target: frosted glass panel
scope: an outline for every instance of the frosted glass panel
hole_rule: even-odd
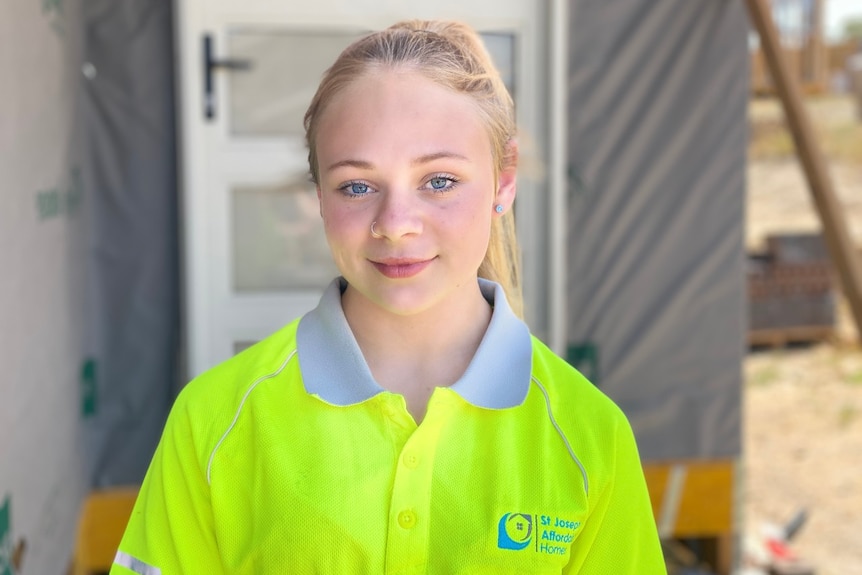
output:
[[[314,186],[303,177],[284,185],[268,187],[235,187],[232,191],[234,289],[238,292],[278,291],[307,288],[323,288],[339,273],[332,260],[326,241]]]
[[[228,91],[231,133],[236,136],[304,136],[302,122],[303,116],[323,74],[345,47],[361,35],[332,32],[323,32],[271,30],[233,30],[228,33],[228,47],[230,58],[250,61],[250,69],[228,73]]]

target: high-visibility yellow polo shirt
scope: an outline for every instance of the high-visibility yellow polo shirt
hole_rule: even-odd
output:
[[[407,411],[403,396],[385,391],[374,381],[339,305],[344,280],[334,281],[314,311],[192,381],[177,398],[146,477],[110,574],[233,574],[544,574],[649,575],[666,573],[633,433],[624,415],[607,397],[535,338],[509,308],[500,286],[480,279],[484,296],[495,307],[487,332],[463,377],[451,387],[435,389],[419,426]]]

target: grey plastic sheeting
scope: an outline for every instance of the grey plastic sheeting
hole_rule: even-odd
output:
[[[741,451],[741,367],[745,345],[745,311],[743,230],[748,83],[747,22],[743,3],[732,0],[641,0],[637,1],[577,0],[571,4],[569,111],[570,212],[568,290],[569,313],[568,336],[579,365],[630,416],[644,460],[736,457]]]
[[[93,396],[84,400],[89,461],[94,486],[140,483],[159,439],[177,384],[177,351],[179,332],[177,199],[172,66],[172,6],[169,0],[89,0],[84,3],[84,98],[87,133],[84,177],[91,224],[88,269],[88,325],[87,344],[92,361],[85,375],[93,385]]]

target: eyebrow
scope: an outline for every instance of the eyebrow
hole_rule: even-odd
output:
[[[411,161],[411,166],[416,166],[428,163],[440,159],[454,159],[466,162],[471,161],[467,157],[457,153],[444,151],[440,151],[420,156]],[[346,159],[334,163],[327,167],[325,171],[329,172],[342,167],[351,167],[368,170],[373,169],[374,165],[370,162],[357,159]]]
[[[439,159],[444,159],[444,158],[461,160],[467,162],[471,161],[467,157],[453,152],[443,151],[432,153],[421,156],[411,161],[411,165],[415,166],[427,163]]]

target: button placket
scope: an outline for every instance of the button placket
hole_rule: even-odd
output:
[[[424,421],[408,439],[396,461],[396,469],[390,504],[390,520],[386,556],[386,573],[423,573],[427,561],[430,515],[430,502],[434,455],[444,421],[445,410],[433,409],[433,399],[429,405]]]

